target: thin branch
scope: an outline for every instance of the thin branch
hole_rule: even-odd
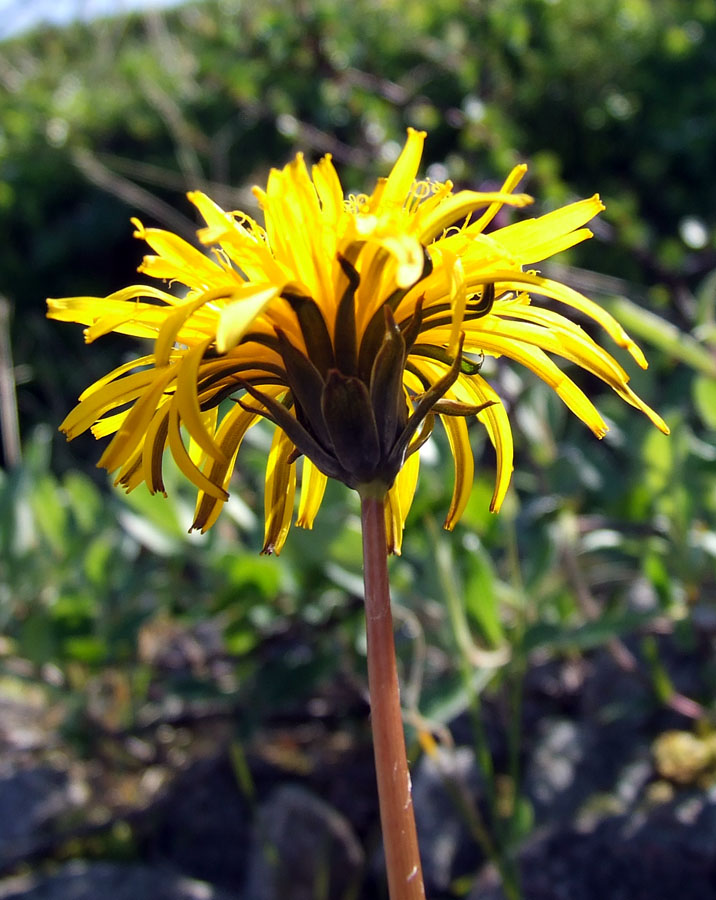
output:
[[[2,435],[2,444],[5,463],[6,467],[11,468],[18,466],[21,461],[21,448],[16,386],[12,356],[10,334],[10,303],[4,296],[0,295],[0,423]]]
[[[105,166],[93,152],[87,149],[75,149],[72,154],[72,162],[89,181],[126,203],[135,210],[139,210],[149,215],[161,224],[192,242],[196,242],[195,225],[191,220],[177,212],[171,206],[128,179],[118,175]]]

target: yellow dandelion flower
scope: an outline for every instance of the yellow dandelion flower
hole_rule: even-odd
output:
[[[281,170],[272,169],[265,189],[254,189],[265,220],[263,227],[244,213],[224,211],[202,192],[188,194],[207,224],[197,234],[212,253],[208,256],[174,234],[136,222],[136,235],[151,247],[139,271],[172,286],[172,290],[136,284],[104,297],[49,299],[49,317],[84,324],[87,343],[111,331],[154,340],[152,352],[116,369],[88,388],[60,427],[70,439],[90,428],[96,437],[113,436],[99,461],[129,491],[144,481],[151,492],[163,492],[162,459],[167,446],[180,469],[199,489],[193,528],[208,530],[221,511],[244,434],[261,418],[276,425],[267,464],[265,552],[281,551],[294,511],[297,458],[303,457],[297,524],[311,528],[329,477],[362,491],[387,492],[386,517],[389,548],[397,552],[417,481],[420,449],[438,418],[446,430],[455,465],[455,487],[445,525],[451,529],[465,508],[474,476],[467,422],[475,416],[485,428],[496,453],[496,480],[491,509],[500,509],[514,468],[510,422],[499,396],[479,372],[482,358],[506,356],[536,373],[599,438],[608,428],[589,398],[554,361],[554,356],[592,372],[666,433],[666,424],[630,389],[626,372],[603,347],[559,309],[575,310],[598,324],[644,368],[645,357],[617,322],[593,301],[536,271],[532,266],[592,235],[584,225],[604,208],[597,195],[539,217],[488,230],[502,206],[525,207],[532,198],[514,191],[526,168],[518,165],[498,192],[453,191],[452,184],[416,180],[425,134],[409,128],[406,145],[387,178],[379,179],[372,195],[345,196],[329,155],[308,170],[302,154]],[[548,308],[532,303],[536,295],[557,303]]]

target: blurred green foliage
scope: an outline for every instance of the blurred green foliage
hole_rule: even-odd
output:
[[[256,428],[242,449],[231,501],[210,535],[190,537],[192,490],[170,469],[168,499],[112,492],[87,463],[100,452],[90,438],[67,447],[54,431],[82,389],[133,350],[123,339],[108,338],[87,353],[79,329],[44,320],[45,296],[103,295],[134,281],[143,249],[131,236],[131,214],[194,238],[185,190],[203,188],[225,207],[254,210],[249,187],[301,149],[313,158],[331,151],[348,187],[358,190],[391,167],[408,124],[427,129],[426,172],[471,188],[499,182],[515,162],[525,159],[538,212],[599,190],[608,206],[593,241],[564,256],[558,275],[607,305],[644,344],[651,366],[633,377],[635,389],[664,414],[674,433],[665,439],[617,398],[588,383],[612,429],[599,443],[534,378],[503,364],[484,366],[512,412],[518,455],[513,490],[500,517],[488,513],[494,459],[479,428],[474,433],[479,472],[468,510],[452,536],[438,530],[450,500],[449,451],[438,437],[428,447],[401,557],[391,562],[406,705],[437,728],[472,710],[486,689],[511,696],[505,729],[519,723],[519,687],[531,655],[575,654],[646,634],[658,620],[694,641],[694,612],[712,611],[716,588],[716,275],[716,185],[711,172],[716,133],[716,4],[713,0],[591,0],[471,0],[242,3],[209,0],[175,10],[36,32],[4,43],[0,57],[0,290],[15,304],[12,331],[24,449],[24,465],[0,473],[0,620],[4,637],[0,662],[9,672],[18,657],[72,709],[130,729],[143,710],[167,698],[229,698],[247,732],[282,711],[298,709],[336,680],[364,684],[359,531],[354,497],[332,484],[313,532],[292,531],[281,561],[259,558],[266,433]],[[659,704],[674,690],[653,642],[645,644],[643,666]],[[97,688],[110,674],[131,686],[131,698],[122,708],[96,708]],[[523,836],[530,816],[516,803],[512,835]],[[463,600],[460,620],[444,600],[451,589]],[[714,692],[693,698],[714,714]]]
[[[409,124],[430,130],[425,163],[437,175],[474,186],[501,179],[519,158],[531,164],[528,185],[543,209],[574,195],[601,191],[609,208],[595,241],[578,258],[598,271],[629,279],[678,325],[690,326],[690,290],[716,263],[713,239],[716,192],[710,170],[716,127],[713,111],[716,98],[716,4],[711,0],[596,0],[588,5],[540,0],[446,0],[405,5],[391,0],[345,4],[268,2],[260,6],[213,0],[172,11],[36,32],[4,43],[0,74],[3,102],[0,142],[0,287],[16,304],[13,337],[17,362],[24,367],[20,403],[24,423],[60,418],[68,402],[106,363],[95,353],[83,361],[81,373],[70,363],[81,337],[43,322],[44,296],[110,292],[132,280],[143,250],[132,238],[128,217],[135,213],[193,236],[184,191],[202,186],[230,207],[253,205],[246,186],[263,180],[268,165],[281,164],[300,148],[313,156],[332,151],[347,183],[356,188],[390,166]],[[107,357],[121,353],[107,340]]]

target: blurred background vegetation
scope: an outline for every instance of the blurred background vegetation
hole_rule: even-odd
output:
[[[0,44],[0,292],[10,301],[5,329],[16,383],[21,454],[12,441],[13,404],[5,393],[0,491],[0,681],[7,691],[38,691],[59,716],[62,745],[73,758],[105,760],[106,832],[134,806],[117,789],[115,767],[139,780],[150,765],[168,776],[202,752],[199,722],[224,722],[212,749],[231,747],[238,782],[246,793],[258,757],[297,776],[319,770],[341,732],[351,750],[367,746],[359,539],[354,498],[332,485],[312,534],[293,530],[280,560],[260,558],[263,468],[268,436],[258,429],[242,454],[229,505],[212,534],[187,536],[193,496],[177,475],[169,499],[119,495],[93,467],[100,451],[90,437],[67,445],[55,430],[83,387],[137,350],[114,336],[85,351],[80,328],[45,321],[46,296],[104,295],[134,281],[144,247],[132,237],[131,215],[194,239],[195,223],[184,192],[202,188],[225,207],[256,212],[249,187],[301,149],[312,159],[330,151],[349,189],[359,191],[390,169],[409,125],[427,129],[426,174],[470,189],[495,185],[518,160],[530,165],[525,189],[535,196],[537,214],[598,190],[607,204],[592,241],[543,268],[587,293],[617,314],[646,350],[651,368],[633,375],[634,386],[669,422],[673,435],[667,440],[613,396],[581,376],[612,428],[599,443],[535,380],[501,361],[489,370],[516,425],[517,471],[504,513],[487,513],[494,463],[480,430],[474,432],[478,471],[472,502],[453,536],[439,531],[452,491],[449,453],[438,438],[429,444],[402,554],[392,565],[409,735],[417,758],[429,732],[473,747],[489,784],[485,854],[499,857],[507,881],[511,855],[535,826],[534,799],[520,787],[539,717],[539,702],[530,714],[530,673],[549,665],[607,657],[643,687],[637,711],[627,698],[612,698],[611,719],[642,718],[646,745],[669,726],[703,736],[712,732],[715,696],[712,652],[716,617],[716,179],[716,3],[712,0],[499,0],[244,2],[208,0],[163,10],[34,30]],[[479,866],[473,863],[435,897],[466,895]],[[130,856],[143,850],[131,827],[120,842]],[[362,839],[375,834],[375,817],[353,823]],[[310,753],[295,723],[311,724]]]

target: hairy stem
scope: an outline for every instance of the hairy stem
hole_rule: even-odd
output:
[[[414,816],[401,713],[388,578],[384,502],[385,492],[366,490],[361,495],[369,690],[371,701],[371,717],[381,820],[390,900],[421,900],[425,897]]]

